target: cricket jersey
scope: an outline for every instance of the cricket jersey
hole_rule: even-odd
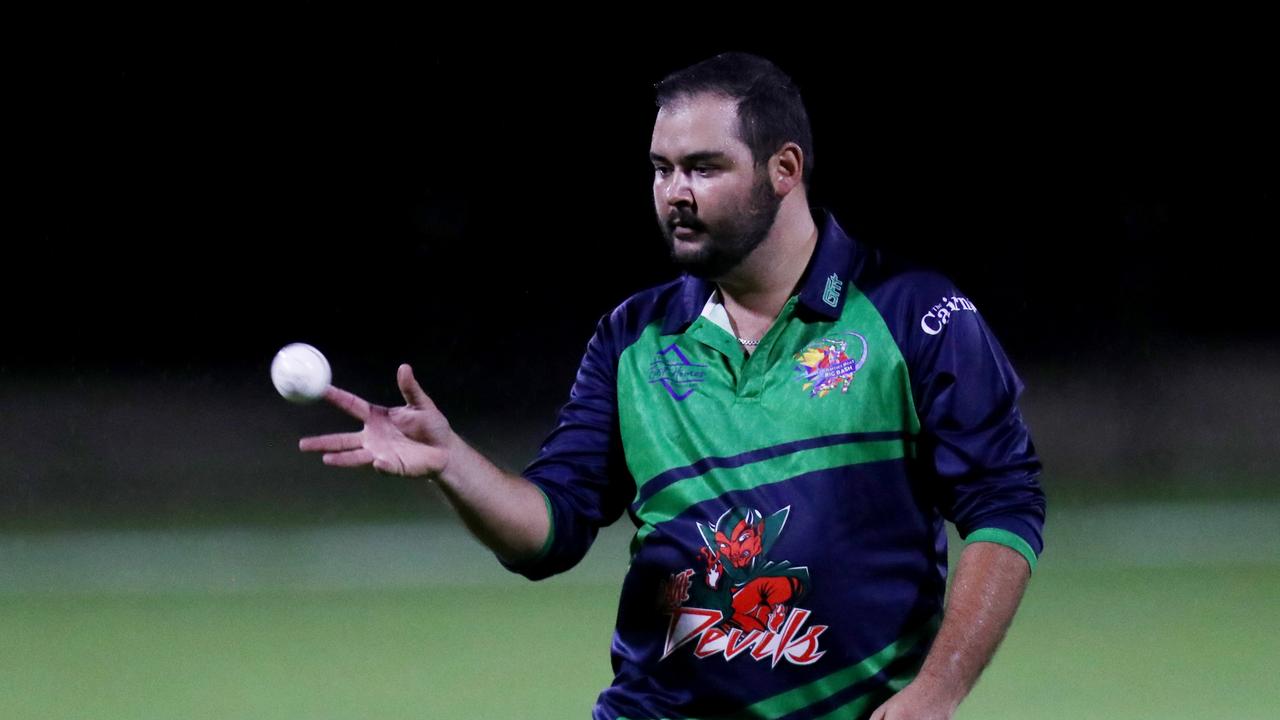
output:
[[[940,623],[947,568],[945,521],[952,521],[964,540],[1001,543],[1019,551],[1033,568],[1041,548],[1045,501],[1037,479],[1041,466],[1016,403],[1023,386],[973,302],[938,273],[903,264],[849,237],[831,215],[818,214],[819,239],[799,284],[753,353],[746,355],[732,330],[715,284],[689,275],[636,294],[600,320],[557,425],[523,475],[544,493],[552,529],[538,557],[510,568],[535,580],[569,569],[583,557],[599,530],[627,513],[636,527],[611,650],[615,678],[594,706],[594,718],[861,718],[914,677]]]

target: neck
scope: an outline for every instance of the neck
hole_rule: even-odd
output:
[[[732,315],[735,308],[757,317],[773,321],[796,288],[816,245],[818,230],[813,220],[803,193],[794,193],[783,201],[770,234],[738,267],[717,281],[725,303]]]

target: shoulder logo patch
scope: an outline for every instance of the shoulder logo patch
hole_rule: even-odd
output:
[[[868,343],[863,335],[850,331],[845,334],[857,338],[861,347],[855,359],[848,356],[848,341],[842,337],[826,337],[811,343],[802,351],[794,355],[793,359],[798,363],[795,367],[803,389],[810,392],[809,397],[823,397],[836,387],[840,387],[842,393],[846,393],[857,372],[865,365],[868,357]]]
[[[648,383],[653,384],[660,384],[674,400],[681,401],[687,398],[705,378],[707,364],[691,363],[677,345],[673,343],[657,353],[650,365]]]

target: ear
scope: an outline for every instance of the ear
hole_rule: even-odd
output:
[[[780,196],[784,196],[788,194],[795,188],[802,185],[805,158],[802,150],[796,143],[788,142],[770,158],[769,165],[770,179],[776,193]]]

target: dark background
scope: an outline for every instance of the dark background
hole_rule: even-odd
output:
[[[499,34],[391,22],[378,29],[348,27],[334,14],[324,32],[281,21],[216,30],[191,18],[157,38],[70,39],[50,29],[21,54],[9,73],[13,194],[3,296],[7,319],[0,374],[4,454],[0,491],[9,520],[129,511],[160,516],[296,504],[306,509],[406,503],[402,490],[335,476],[291,449],[299,433],[340,429],[345,421],[324,409],[287,407],[271,392],[266,369],[278,346],[302,339],[326,351],[339,385],[394,403],[394,367],[407,359],[442,409],[479,444],[521,465],[551,425],[595,322],[629,294],[673,277],[653,218],[647,150],[653,117],[652,85],[666,73],[727,48],[767,54],[795,78],[806,98],[816,136],[813,203],[830,208],[859,239],[936,266],[954,278],[992,325],[1029,383],[1060,477],[1083,478],[1107,467],[1111,484],[1150,487],[1194,471],[1164,449],[1187,442],[1207,399],[1216,396],[1215,431],[1244,442],[1250,459],[1226,474],[1256,483],[1277,467],[1265,423],[1275,416],[1277,333],[1268,259],[1277,234],[1275,52],[1241,28],[1171,30],[1152,25],[1052,36],[1033,23],[1016,34],[867,24],[829,35],[705,33],[655,20],[633,41],[615,29]],[[499,428],[512,426],[526,439],[508,442]]]

